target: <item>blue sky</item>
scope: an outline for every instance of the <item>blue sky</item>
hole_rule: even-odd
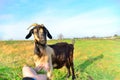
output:
[[[90,36],[88,37],[95,36],[102,37],[107,36],[111,36],[115,34],[119,34],[120,36],[120,1],[118,0],[1,0],[0,3],[0,29],[1,27],[0,34],[0,39],[4,40],[13,39],[25,39],[26,34],[29,32],[27,29],[30,25],[34,23],[43,24],[45,25],[53,36],[55,39],[59,34],[63,34],[65,38],[66,37],[72,37],[70,38],[77,37],[81,37]]]

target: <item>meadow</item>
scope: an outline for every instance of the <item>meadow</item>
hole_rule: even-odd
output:
[[[75,70],[76,80],[120,80],[120,40],[86,40],[76,39],[74,47],[75,47],[74,54],[74,62]],[[33,58],[34,41],[30,40],[32,41],[0,41],[0,80],[21,80],[22,76],[22,68],[24,64],[28,64],[29,66],[34,67]],[[65,76],[66,76],[67,71],[65,67],[62,68],[58,70],[56,68],[53,72],[53,80],[66,80]],[[53,44],[60,41],[56,40],[50,40],[49,39],[48,44]],[[71,43],[71,40],[63,40],[63,42],[66,42]],[[67,80],[71,80],[71,76],[70,78]]]

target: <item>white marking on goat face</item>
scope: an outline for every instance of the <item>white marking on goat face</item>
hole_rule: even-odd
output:
[[[39,41],[39,38],[37,36],[37,29],[34,29],[34,39],[38,41]]]
[[[41,27],[39,30],[40,33],[43,33],[43,29]]]

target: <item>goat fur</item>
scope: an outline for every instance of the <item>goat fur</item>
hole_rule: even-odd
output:
[[[72,79],[74,80],[75,78],[74,69],[73,58],[74,46],[73,44],[69,44],[65,42],[58,43],[51,45],[47,45],[46,42],[47,44],[47,40],[46,36],[48,36],[48,38],[52,39],[52,37],[48,30],[46,29],[44,25],[37,25],[29,31],[28,35],[26,35],[26,39],[30,38],[32,34],[34,35],[34,39],[35,43],[34,51],[35,55],[34,56],[34,60],[36,67],[39,66],[47,71],[47,75],[48,79],[51,79],[52,73],[53,68],[58,69],[64,67],[62,66],[66,66],[67,70],[68,70],[68,74],[67,76],[68,78],[71,74],[70,67],[72,71]]]
[[[58,43],[51,45],[47,45],[45,52],[46,51],[44,54],[48,54],[46,55],[49,56],[50,59],[48,60],[53,61],[48,63],[52,64],[51,63],[53,64],[49,67],[53,67],[55,69],[59,69],[63,67],[63,66],[67,66],[66,67],[68,71],[67,77],[69,77],[71,74],[70,67],[72,71],[72,79],[74,80],[75,78],[74,70],[73,57],[74,45],[73,44],[69,44],[65,42],[60,42],[62,43]],[[42,61],[45,65],[46,62],[43,62],[49,59],[45,58],[47,59],[44,58],[46,60],[43,61],[37,60],[37,63],[35,60],[36,66],[38,62],[39,65]],[[41,52],[42,52],[44,51],[39,52],[41,50],[37,49],[37,48],[36,46],[35,51],[40,53],[41,53],[43,59],[43,57],[43,56]],[[40,54],[38,54],[36,59],[39,59]]]

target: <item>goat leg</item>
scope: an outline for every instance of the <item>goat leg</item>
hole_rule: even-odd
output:
[[[71,63],[71,67],[72,73],[72,80],[75,80],[75,76],[74,69],[74,65],[75,64]]]
[[[48,78],[46,79],[51,80],[52,80],[52,74],[53,68],[51,59],[50,58],[48,65],[47,63],[45,67],[47,70],[47,76]]]
[[[67,74],[67,78],[69,78],[71,74],[70,69],[70,65],[68,63],[66,66],[68,73]]]

